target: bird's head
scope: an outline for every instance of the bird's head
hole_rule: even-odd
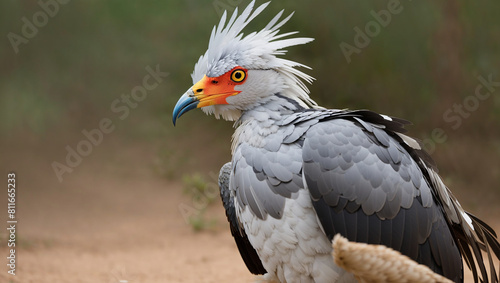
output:
[[[286,53],[285,48],[310,42],[313,38],[285,38],[297,33],[293,32],[279,34],[279,28],[289,20],[293,13],[279,22],[283,12],[278,13],[262,30],[244,36],[242,32],[244,27],[266,8],[269,2],[258,7],[254,10],[254,1],[238,16],[237,8],[226,24],[226,11],[223,15],[218,26],[213,28],[209,43],[208,49],[205,54],[200,57],[191,76],[194,83],[178,101],[173,112],[173,121],[174,125],[179,117],[190,110],[200,107],[206,114],[214,114],[218,119],[221,115],[225,120],[236,120],[240,117],[242,112],[265,102],[267,98],[279,94],[292,99],[305,108],[315,107],[316,103],[308,96],[308,90],[303,81],[311,83],[313,78],[294,67],[308,67],[296,62],[277,57]]]

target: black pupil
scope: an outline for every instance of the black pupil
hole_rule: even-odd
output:
[[[240,79],[242,76],[241,72],[236,72],[235,74],[235,78],[238,79]]]

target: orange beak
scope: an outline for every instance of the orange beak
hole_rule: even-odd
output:
[[[199,102],[196,108],[202,108],[202,107],[220,104],[228,104],[226,98],[240,93],[240,91],[234,90],[235,84],[230,81],[224,80],[224,75],[220,77],[216,78],[210,78],[205,75],[201,80],[192,86],[192,90],[194,95]]]
[[[214,105],[229,104],[226,100],[227,97],[236,95],[242,91],[235,90],[235,86],[243,84],[245,81],[247,70],[240,67],[236,67],[221,76],[217,77],[207,77],[206,75],[199,81],[192,86],[187,92],[183,94],[174,107],[173,116],[173,123],[175,124],[177,119],[185,113],[193,109]]]

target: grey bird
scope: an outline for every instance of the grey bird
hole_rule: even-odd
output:
[[[352,274],[335,265],[332,256],[331,239],[338,233],[351,241],[386,245],[456,282],[463,282],[463,259],[472,271],[476,281],[499,282],[494,263],[500,256],[500,246],[495,231],[482,221],[464,210],[439,176],[431,159],[416,140],[405,134],[406,121],[365,110],[331,110],[320,107],[310,98],[305,82],[312,83],[312,77],[295,68],[308,66],[279,57],[285,54],[285,48],[310,42],[312,38],[290,37],[297,32],[279,33],[279,28],[289,20],[291,15],[280,21],[282,10],[262,30],[244,35],[242,31],[269,3],[256,7],[252,1],[239,16],[237,8],[230,18],[224,13],[218,26],[213,28],[207,52],[197,61],[192,77],[194,85],[178,100],[173,113],[174,126],[180,115],[199,107],[206,113],[235,122],[232,149],[232,161],[221,168],[220,179],[221,195],[230,227],[242,257],[250,272],[263,275],[266,280],[282,282],[357,282]],[[487,259],[483,258],[482,252],[487,253]],[[484,266],[487,260],[490,270]]]

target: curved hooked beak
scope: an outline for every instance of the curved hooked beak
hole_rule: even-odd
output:
[[[235,95],[241,92],[234,89],[234,84],[223,83],[218,81],[220,78],[212,78],[205,76],[183,94],[176,104],[173,111],[173,123],[175,127],[177,119],[181,117],[185,113],[193,109],[207,106],[223,104],[228,104],[226,98],[230,96]]]
[[[183,94],[176,104],[173,111],[173,123],[175,127],[176,123],[176,122],[178,118],[179,118],[185,113],[191,110],[196,108],[199,104],[199,100],[194,94],[192,88],[191,88]]]

